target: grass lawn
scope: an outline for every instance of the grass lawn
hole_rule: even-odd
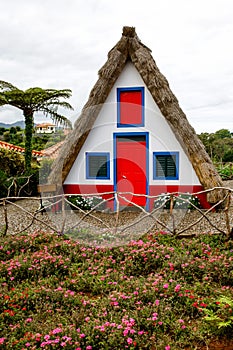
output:
[[[107,349],[135,349],[164,350],[199,349],[213,340],[218,341],[222,339],[226,342],[233,336],[233,241],[225,242],[222,236],[200,236],[194,239],[179,240],[162,232],[144,237],[121,247],[105,248],[84,246],[71,239],[41,232],[36,232],[31,235],[8,236],[0,238],[0,349],[72,349],[76,350]]]

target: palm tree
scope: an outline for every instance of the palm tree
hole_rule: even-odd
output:
[[[72,127],[71,123],[66,117],[62,115],[57,112],[59,106],[68,109],[73,109],[69,103],[64,101],[60,101],[61,98],[68,99],[71,95],[71,90],[67,89],[60,90],[50,89],[44,89],[37,87],[28,89],[24,91],[17,88],[10,83],[4,81],[0,81],[0,106],[9,105],[13,106],[22,110],[25,120],[25,164],[26,172],[30,172],[31,168],[32,148],[32,139],[34,116],[34,112],[42,112],[46,116],[50,116],[53,121]]]

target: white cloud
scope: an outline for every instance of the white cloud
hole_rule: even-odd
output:
[[[191,123],[198,132],[226,128],[233,130],[232,125],[233,69],[233,49],[231,43],[233,35],[233,0],[175,0],[147,0],[137,3],[133,0],[118,0],[117,2],[109,0],[62,0],[49,0],[42,2],[35,0],[0,0],[0,30],[2,34],[0,42],[0,80],[6,80],[23,89],[35,86],[57,88],[71,88],[73,92],[72,103],[75,110],[67,115],[73,120],[76,118],[86,101],[92,87],[97,79],[97,73],[106,60],[108,52],[121,37],[122,27],[126,25],[135,26],[138,35],[142,42],[152,49],[152,54],[160,70],[167,78],[172,89]],[[8,108],[0,108],[0,120],[5,121],[22,119],[20,111]]]

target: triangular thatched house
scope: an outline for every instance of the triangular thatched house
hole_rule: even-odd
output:
[[[56,160],[48,181],[63,186],[65,193],[97,193],[119,191],[152,196],[167,192],[194,192],[204,189],[222,186],[222,182],[202,144],[180,107],[176,98],[172,92],[166,79],[159,70],[151,54],[151,50],[141,43],[133,27],[124,27],[122,37],[109,53],[107,61],[99,72],[99,77],[91,92],[88,100],[74,126],[74,130],[68,135],[60,154]],[[142,196],[132,196],[128,199],[137,204],[148,208],[152,205]],[[221,196],[221,192],[217,190],[208,195],[208,202],[217,202]],[[201,197],[202,204],[206,205],[205,195]],[[122,205],[127,204],[122,200]]]

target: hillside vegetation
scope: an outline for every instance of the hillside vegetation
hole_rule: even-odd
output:
[[[32,235],[8,236],[0,239],[0,313],[0,349],[67,349],[86,350],[127,349],[170,350],[198,349],[212,341],[223,340],[225,345],[232,339],[233,323],[232,309],[233,305],[233,245],[231,241],[227,243],[219,236],[203,236],[190,240],[177,240],[162,232],[145,237],[121,247],[105,248],[84,246],[68,238],[40,232],[36,232]]]
[[[62,129],[55,132],[57,133],[51,134],[39,134],[33,133],[32,138],[32,149],[39,151],[40,151],[53,145],[63,140],[64,140],[65,136],[64,132]],[[19,127],[17,125],[16,127],[12,127],[8,129],[4,128],[5,127],[0,127],[0,140],[13,144],[17,146],[25,147],[25,134],[24,136],[25,131]]]

